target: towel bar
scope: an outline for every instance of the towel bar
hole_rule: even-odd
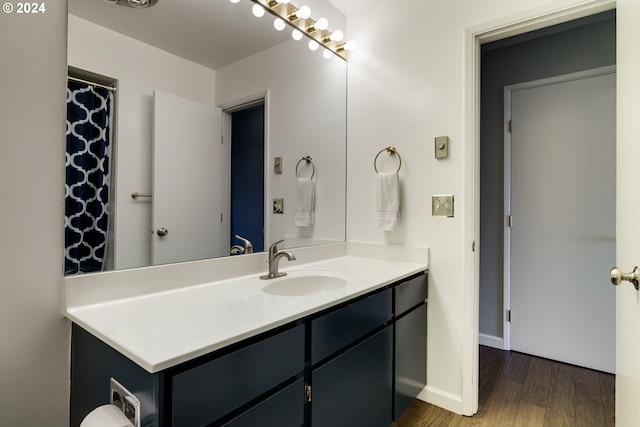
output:
[[[300,159],[296,165],[296,176],[299,178],[298,170],[300,163],[304,161],[308,164],[310,163],[312,167],[312,173],[310,177],[311,178],[313,178],[315,174],[315,166],[310,156],[305,156]]]
[[[399,153],[396,148],[392,146],[388,146],[378,152],[374,159],[374,169],[377,174],[379,172],[377,168],[377,162],[379,155],[386,151],[389,155],[397,155],[399,160],[399,164],[396,173],[400,171],[402,164],[402,159]]]

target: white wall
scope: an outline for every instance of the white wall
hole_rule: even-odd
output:
[[[474,377],[477,331],[477,287],[474,282],[477,268],[471,248],[476,237],[474,199],[477,183],[473,180],[478,154],[474,152],[472,119],[474,96],[472,34],[527,20],[574,5],[595,3],[575,0],[553,1],[518,1],[490,0],[476,1],[372,0],[353,3],[349,0],[332,0],[336,5],[347,13],[348,36],[358,41],[358,50],[350,56],[348,92],[348,198],[347,240],[426,246],[431,247],[428,329],[428,387],[420,397],[454,411],[469,414],[475,411]],[[375,226],[375,188],[372,161],[376,153],[386,145],[395,145],[404,160],[401,176],[403,182],[402,225],[392,232],[378,231]],[[431,197],[435,194],[453,194],[455,198],[455,218],[431,217]],[[450,137],[450,154],[447,160],[434,160],[433,138],[442,134]]]
[[[0,277],[0,425],[16,427],[50,426],[63,427],[68,425],[69,359],[70,325],[61,315],[63,248],[64,177],[66,56],[66,4],[58,2],[46,2],[46,13],[38,15],[24,15],[1,13],[0,18]]]
[[[287,239],[285,245],[294,246],[315,241],[343,241],[345,237],[346,105],[346,63],[338,57],[327,60],[318,51],[310,52],[305,43],[290,40],[219,70],[216,77],[216,105],[226,106],[257,94],[268,93],[266,108],[267,121],[265,170],[267,174],[265,197],[267,216],[265,246],[283,238]],[[297,227],[294,222],[296,194],[296,165],[303,156],[310,156],[315,166],[316,214],[315,224],[310,227]],[[271,214],[273,198],[284,198],[284,214]],[[283,174],[276,174],[273,170],[273,157],[283,157]],[[299,168],[300,176],[309,177],[312,171],[303,162]]]
[[[117,170],[115,184],[116,191],[115,264],[116,269],[150,265],[151,259],[151,201],[147,199],[133,200],[130,196],[133,192],[152,194],[152,127],[153,91],[158,90],[211,105],[214,105],[215,85],[215,71],[102,27],[70,14],[68,33],[68,65],[113,78],[118,81],[117,104],[117,155],[115,166]]]

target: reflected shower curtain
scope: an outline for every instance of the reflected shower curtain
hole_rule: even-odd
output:
[[[98,271],[103,269],[107,249],[111,148],[111,134],[113,95],[109,90],[69,80],[67,90],[66,173],[65,196],[65,274],[74,274]]]

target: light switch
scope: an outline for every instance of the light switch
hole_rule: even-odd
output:
[[[282,173],[283,172],[282,157],[275,157],[274,160],[274,172],[278,174]]]
[[[435,137],[435,158],[437,159],[448,158],[448,151],[449,139],[447,136]]]
[[[432,195],[432,216],[454,217],[454,199],[453,195]]]

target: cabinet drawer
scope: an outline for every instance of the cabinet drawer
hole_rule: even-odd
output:
[[[304,324],[295,327],[179,374],[172,377],[172,427],[195,427],[209,424],[292,377],[302,372],[304,367]]]
[[[392,317],[391,308],[391,290],[385,290],[319,317],[311,321],[311,363],[314,364],[351,343],[382,325]]]
[[[299,427],[303,425],[304,421],[304,380],[300,379],[294,383],[255,406],[227,423],[222,427]]]
[[[394,313],[396,318],[409,309],[425,301],[427,297],[427,275],[425,274],[414,278],[393,288],[395,300],[394,305]]]

